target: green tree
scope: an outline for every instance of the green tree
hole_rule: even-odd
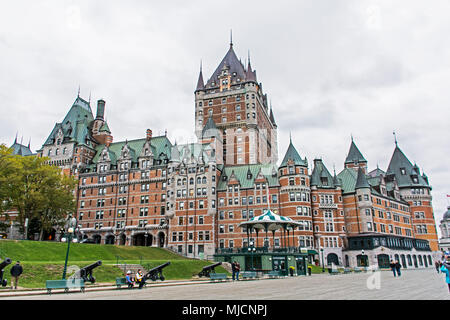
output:
[[[29,222],[34,218],[38,219],[40,227],[40,237],[41,241],[45,231],[49,231],[54,227],[58,227],[63,225],[68,214],[75,211],[74,191],[76,186],[76,180],[63,174],[60,168],[47,164],[48,158],[43,158],[36,156],[15,156],[4,145],[0,145],[0,214],[5,215],[6,212],[13,209],[18,212],[17,221],[23,230],[24,223],[27,218]]]

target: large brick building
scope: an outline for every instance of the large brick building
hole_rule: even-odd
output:
[[[212,75],[205,83],[201,69],[195,93],[195,131],[198,139],[196,143],[172,144],[166,135],[154,137],[149,128],[142,139],[112,143],[111,131],[104,120],[105,104],[103,100],[98,101],[97,116],[93,117],[89,103],[78,96],[63,122],[57,124],[39,152],[51,158],[51,162],[78,176],[77,213],[80,237],[91,238],[99,243],[166,247],[189,257],[210,257],[223,251],[230,252],[246,247],[257,239],[238,224],[270,210],[277,214],[304,223],[286,235],[278,229],[269,236],[262,234],[257,242],[260,247],[292,247],[309,249],[312,259],[343,266],[385,266],[390,259],[397,259],[406,267],[427,267],[439,256],[437,235],[431,200],[431,187],[425,174],[412,164],[396,144],[389,166],[385,172],[378,168],[369,172],[367,162],[352,139],[343,171],[331,174],[321,159],[314,159],[314,165],[310,169],[307,159],[301,157],[291,140],[281,163],[277,166],[277,128],[271,108],[248,58],[247,68],[240,62],[231,43],[230,48]]]

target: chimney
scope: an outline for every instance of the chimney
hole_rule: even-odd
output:
[[[96,119],[102,119],[103,121],[104,117],[105,105],[105,101],[101,99],[102,100],[98,100],[97,105],[97,112]]]
[[[152,131],[151,129],[147,129],[146,132],[146,140],[150,140],[152,137]]]

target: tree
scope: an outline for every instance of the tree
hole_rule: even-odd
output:
[[[47,164],[48,158],[43,158],[35,156],[14,156],[4,145],[0,145],[0,214],[4,213],[14,208],[18,212],[17,221],[22,229],[26,218],[30,221],[34,218],[38,219],[40,227],[40,237],[41,241],[44,231],[49,231],[54,227],[62,226],[67,215],[75,211],[74,191],[76,184],[76,180],[63,174],[60,168]]]

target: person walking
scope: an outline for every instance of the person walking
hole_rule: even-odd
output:
[[[400,265],[399,261],[395,261],[395,268],[397,273],[397,277],[398,275],[400,278],[401,274],[401,270],[400,272],[401,267],[401,263]]]
[[[239,281],[240,266],[239,262],[235,261],[236,275],[236,280]]]
[[[441,272],[446,274],[446,282],[448,286],[449,292],[450,294],[450,258],[447,258],[447,261],[444,261],[444,263],[442,263],[442,266],[440,270]]]
[[[395,264],[393,260],[391,260],[390,265],[391,269],[393,272],[394,277],[396,277],[396,268]]]
[[[234,282],[236,275],[237,271],[236,270],[236,261],[233,261],[231,265],[232,269],[232,279]]]
[[[23,268],[20,264],[20,261],[17,261],[15,265],[11,268],[10,272],[12,277],[11,280],[11,289],[13,289],[13,280],[14,282],[14,289],[17,289],[17,287],[20,275],[23,273]]]

